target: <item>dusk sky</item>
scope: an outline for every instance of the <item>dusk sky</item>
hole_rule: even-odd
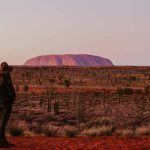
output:
[[[116,65],[146,65],[150,66],[150,0],[0,0],[0,61],[6,61],[10,64],[14,64],[21,65],[28,59],[35,56],[50,54],[91,54],[109,58]]]

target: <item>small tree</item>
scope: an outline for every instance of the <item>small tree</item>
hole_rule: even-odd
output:
[[[83,93],[79,92],[75,93],[77,92],[73,93],[73,99],[74,109],[74,113],[78,123],[78,127],[80,131],[80,125],[84,118],[84,112],[83,103],[82,99],[83,101],[82,94]]]
[[[51,112],[52,110],[52,105],[51,102],[52,104],[52,99],[55,93],[56,88],[53,86],[48,90],[47,89],[48,101],[48,112]]]
[[[55,114],[58,114],[59,112],[59,102],[57,101],[56,100],[53,104],[53,109]]]

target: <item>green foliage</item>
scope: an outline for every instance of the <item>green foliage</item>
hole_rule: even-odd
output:
[[[70,87],[70,81],[68,80],[64,80],[64,85],[66,88]]]

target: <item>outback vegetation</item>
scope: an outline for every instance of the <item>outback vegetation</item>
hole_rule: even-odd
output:
[[[8,132],[12,135],[16,136],[25,135],[32,135],[39,134],[49,136],[66,136],[73,137],[77,135],[94,136],[108,136],[113,135],[134,137],[132,136],[150,135],[150,67],[66,67],[68,66],[60,67],[18,67],[16,66],[12,74],[13,82],[15,86],[17,94],[17,98],[13,108],[13,113],[10,121],[16,124],[8,128]]]

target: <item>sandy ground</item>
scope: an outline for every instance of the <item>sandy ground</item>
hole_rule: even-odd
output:
[[[99,137],[101,138],[85,137],[68,138],[66,137],[8,137],[9,141],[15,144],[16,144],[16,146],[12,148],[9,148],[9,150],[150,150],[150,137],[133,138],[129,138],[109,137]]]

